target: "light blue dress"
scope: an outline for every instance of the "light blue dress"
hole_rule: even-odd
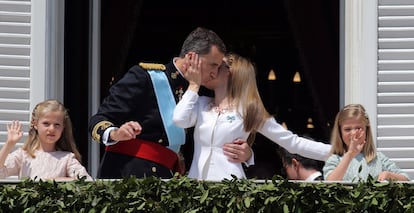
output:
[[[360,153],[355,157],[351,161],[345,174],[342,181],[349,181],[356,182],[360,180],[365,181],[367,180],[369,175],[370,175],[376,180],[381,172],[388,171],[394,173],[403,175],[409,179],[408,174],[404,173],[397,165],[381,152],[377,152],[377,158],[371,161],[368,165],[362,153]],[[327,159],[323,168],[324,179],[326,180],[332,171],[337,167],[342,158],[343,157],[336,154],[333,154]]]

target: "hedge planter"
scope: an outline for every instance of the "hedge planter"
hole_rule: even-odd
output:
[[[68,182],[52,182],[25,180],[25,181],[0,184],[0,207],[3,212],[370,212],[414,212],[414,184],[410,182],[378,182],[371,180],[354,184],[349,184],[326,182],[307,183],[303,182],[292,182],[276,177],[269,181],[241,180],[236,179],[217,182],[196,181],[185,177],[176,176],[168,181],[155,178],[138,179],[133,177],[120,180],[98,180],[90,182],[83,180]]]

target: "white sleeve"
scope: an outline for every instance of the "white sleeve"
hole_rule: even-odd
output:
[[[322,161],[326,160],[330,154],[331,145],[320,142],[318,142],[304,138],[292,133],[291,131],[284,129],[281,125],[276,122],[274,118],[269,118],[264,124],[262,128],[258,131],[262,134],[271,140],[284,148],[288,151],[293,154],[298,154],[308,158],[314,159]]]
[[[173,122],[179,127],[184,128],[188,128],[194,126],[196,122],[197,116],[197,106],[198,98],[199,98],[198,94],[193,91],[189,90],[187,90],[182,97],[182,98],[177,104],[174,110],[173,118]]]
[[[245,162],[244,163],[246,167],[248,167],[254,165],[255,165],[254,156],[254,152],[255,151],[251,150],[252,154],[250,158]]]
[[[115,129],[118,129],[118,127],[111,127],[107,128],[104,132],[104,133],[102,137],[102,141],[104,145],[108,146],[116,144],[119,141],[114,141],[109,139],[111,138],[109,136],[111,131]]]

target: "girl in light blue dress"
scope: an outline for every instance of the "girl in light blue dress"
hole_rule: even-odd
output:
[[[332,146],[331,151],[332,154],[325,163],[323,170],[325,180],[338,181],[366,181],[370,176],[379,181],[391,180],[404,181],[409,181],[408,175],[402,171],[399,167],[381,152],[377,152],[375,147],[368,116],[363,106],[359,104],[351,104],[346,106],[337,114],[331,137],[331,142]]]

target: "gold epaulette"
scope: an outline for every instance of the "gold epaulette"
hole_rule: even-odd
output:
[[[139,65],[142,68],[148,70],[162,70],[162,71],[166,70],[166,69],[165,65],[161,64],[151,63],[146,63],[140,62]]]

